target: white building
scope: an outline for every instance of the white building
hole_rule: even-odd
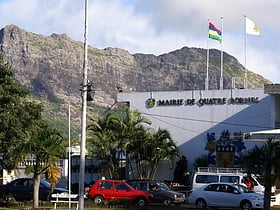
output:
[[[143,116],[149,118],[152,122],[151,126],[155,129],[161,128],[168,130],[179,148],[181,154],[187,157],[189,170],[193,169],[193,164],[196,158],[201,157],[203,154],[208,155],[208,150],[205,150],[207,142],[207,134],[215,133],[217,140],[223,131],[228,131],[233,139],[233,133],[242,133],[253,131],[273,129],[279,127],[280,117],[279,111],[280,97],[276,94],[265,93],[265,89],[229,89],[225,90],[204,90],[182,91],[141,92],[119,92],[117,102],[129,102],[130,108],[139,110]],[[162,165],[157,173],[156,178],[164,180],[173,178],[174,164],[177,160],[174,160],[173,164],[166,165]],[[253,142],[245,142],[246,150],[251,148],[257,143]]]

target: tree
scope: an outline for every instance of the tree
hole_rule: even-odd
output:
[[[97,167],[101,173],[103,172],[108,174],[110,178],[115,178],[116,174],[116,169],[118,164],[116,154],[116,150],[118,143],[115,137],[116,136],[112,127],[112,120],[111,115],[112,114],[108,113],[101,117],[96,120],[91,118],[91,123],[89,123],[88,128],[89,132],[88,145],[88,150],[93,156],[97,158],[100,162],[99,166]]]
[[[280,157],[280,143],[279,141],[275,141],[273,138],[269,138],[265,144],[261,147],[256,146],[246,154],[243,160],[243,167],[247,169],[249,173],[254,173],[261,174],[264,178],[264,185],[265,189],[264,196],[264,209],[266,210],[270,209],[271,192],[271,188],[272,186],[280,175],[280,165],[279,161]]]
[[[52,186],[58,181],[59,168],[56,165],[56,161],[58,157],[65,157],[66,152],[64,147],[61,144],[64,140],[61,134],[56,130],[49,127],[43,120],[42,114],[43,110],[43,106],[27,98],[29,93],[28,89],[23,87],[15,78],[14,73],[9,64],[5,63],[2,56],[0,56],[0,126],[0,151],[3,155],[1,165],[3,169],[12,170],[17,168],[19,162],[24,160],[24,158],[33,158],[34,162],[34,165],[26,168],[27,173],[32,172],[34,175],[34,208],[38,207],[38,195],[39,191],[40,175],[48,171],[47,176],[51,182]]]
[[[166,162],[171,160],[173,156],[179,156],[179,152],[176,145],[172,139],[170,133],[166,130],[160,128],[156,131],[149,129],[146,130],[146,133],[140,134],[140,136],[138,132],[138,137],[135,141],[131,141],[129,147],[130,160],[129,161],[132,169],[132,164],[135,163],[137,171],[136,178],[142,178],[154,179],[157,170],[160,163]]]
[[[7,63],[4,63],[2,55],[0,58],[0,122],[0,150],[3,155],[1,166],[5,169],[10,170],[14,169],[17,165],[14,156],[16,147],[22,139],[26,132],[32,130],[37,123],[41,120],[42,114],[42,106],[31,101],[26,100],[26,96],[28,95],[29,91],[25,88],[15,79],[13,70],[11,68]]]
[[[33,165],[27,166],[26,171],[28,173],[33,173],[34,180],[33,209],[38,207],[39,194],[40,176],[45,173],[47,179],[50,181],[51,185],[51,193],[55,185],[60,179],[60,169],[57,165],[58,159],[65,159],[66,155],[66,150],[62,143],[66,140],[57,129],[51,128],[48,124],[42,123],[37,129],[27,133],[25,140],[18,145],[16,150],[18,151],[17,159],[18,161],[31,158],[33,161]]]
[[[127,107],[122,107],[121,109],[117,110],[113,113],[108,113],[97,120],[92,119],[92,120],[88,127],[89,131],[89,142],[90,144],[89,149],[92,155],[101,161],[99,167],[106,170],[111,178],[121,178],[119,173],[121,165],[122,158],[126,156],[126,166],[130,166],[131,173],[138,178],[153,178],[160,162],[170,160],[171,155],[178,154],[178,150],[175,144],[172,140],[170,134],[167,130],[160,129],[156,132],[149,128],[145,127],[145,125],[150,125],[150,121],[146,118],[142,116],[140,112],[136,110],[131,110]]]

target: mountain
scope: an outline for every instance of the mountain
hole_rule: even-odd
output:
[[[8,25],[0,30],[0,50],[5,60],[11,65],[15,72],[16,77],[21,84],[29,88],[34,95],[39,97],[47,104],[52,103],[52,106],[46,106],[46,112],[58,119],[67,119],[67,103],[70,101],[76,108],[74,118],[78,119],[80,115],[81,92],[80,92],[83,74],[83,43],[78,41],[73,40],[65,34],[53,34],[49,36],[38,35],[24,30],[14,25]],[[94,100],[91,106],[100,107],[110,107],[115,103],[117,94],[120,88],[124,91],[169,91],[204,89],[205,85],[206,69],[206,49],[184,47],[178,50],[157,56],[150,54],[131,54],[126,50],[115,48],[111,48],[99,49],[89,46],[88,51],[88,79],[93,84]],[[243,88],[244,68],[235,57],[223,52],[223,71],[224,89],[231,89],[232,82],[232,78],[235,78],[236,84],[236,88]],[[215,49],[211,49],[209,60],[209,89],[218,89],[220,80],[220,51]],[[249,88],[262,88],[264,83],[271,83],[261,76],[248,71]]]

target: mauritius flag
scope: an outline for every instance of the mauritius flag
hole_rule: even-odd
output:
[[[222,34],[221,30],[217,29],[215,25],[213,23],[209,22],[209,24],[208,37],[212,39],[217,40],[221,42],[222,38],[222,36],[221,38]]]

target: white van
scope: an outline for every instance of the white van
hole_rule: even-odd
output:
[[[192,177],[192,189],[195,189],[205,185],[209,183],[216,182],[224,182],[233,183],[237,182],[241,184],[244,184],[244,178],[248,175],[240,168],[224,168],[204,167],[199,167]],[[258,181],[256,176],[252,175],[251,176],[251,177],[254,183],[254,188],[253,190],[258,193],[264,193],[264,186],[261,185]]]

